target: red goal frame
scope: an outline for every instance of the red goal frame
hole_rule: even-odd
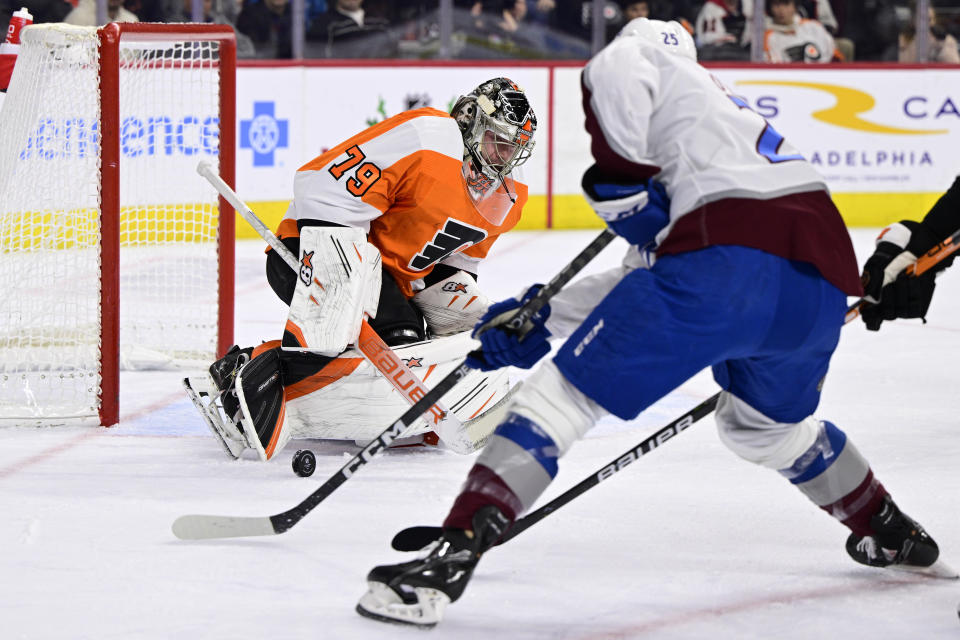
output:
[[[235,180],[236,116],[236,38],[232,27],[226,25],[202,24],[112,23],[98,29],[100,62],[99,71],[100,110],[101,180],[100,246],[101,274],[100,322],[101,331],[99,419],[102,426],[111,426],[119,423],[120,320],[119,316],[120,192],[120,166],[119,51],[121,41],[217,41],[219,45],[219,116],[220,120],[219,161],[220,177],[233,188]],[[233,343],[234,304],[235,214],[227,200],[219,197],[218,260],[218,319],[217,354],[224,354]]]

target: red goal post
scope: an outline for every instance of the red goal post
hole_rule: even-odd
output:
[[[204,367],[233,343],[234,212],[194,170],[201,159],[213,162],[228,185],[235,183],[235,34],[229,25],[112,23],[98,29],[38,24],[24,29],[20,53],[0,120],[0,275],[9,285],[4,305],[0,305],[0,420],[22,424],[67,423],[77,418],[111,426],[119,421],[120,369]]]

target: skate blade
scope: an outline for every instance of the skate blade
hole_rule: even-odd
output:
[[[368,592],[362,596],[356,607],[356,612],[362,616],[382,622],[425,628],[432,628],[441,620],[446,606],[450,601],[447,595],[435,589],[419,587],[413,588],[417,598],[416,604],[405,604],[394,590],[382,583],[370,581]]]
[[[242,443],[236,441],[228,435],[226,428],[222,423],[213,395],[210,391],[213,382],[198,379],[184,378],[183,385],[187,394],[197,409],[206,424],[223,448],[227,455],[234,459],[239,459],[242,453],[247,447]]]
[[[921,575],[937,579],[955,580],[960,578],[960,574],[954,569],[942,560],[938,559],[935,563],[927,567],[921,567],[901,564],[895,565],[890,565],[888,568],[895,571],[900,571],[916,575]]]

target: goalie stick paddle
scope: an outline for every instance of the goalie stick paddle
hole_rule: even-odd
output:
[[[611,477],[636,460],[657,448],[665,442],[691,426],[714,410],[720,396],[718,392],[686,413],[660,429],[629,450],[619,455],[601,468],[543,506],[516,520],[496,544],[502,544],[515,537],[544,518],[603,481]],[[416,551],[439,538],[443,528],[434,526],[414,526],[402,530],[395,535],[390,545],[397,551]]]
[[[377,454],[388,446],[410,425],[438,401],[471,370],[465,361],[446,376],[363,449],[301,502],[289,510],[271,516],[257,517],[239,517],[208,515],[183,515],[172,524],[173,533],[179,538],[191,540],[274,535],[284,533],[295,525]],[[540,309],[590,261],[617,236],[610,229],[605,229],[532,298],[517,310],[517,317],[524,318],[517,333],[523,334],[526,321]]]

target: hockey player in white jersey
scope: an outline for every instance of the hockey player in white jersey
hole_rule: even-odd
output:
[[[622,267],[575,282],[557,295],[522,342],[503,325],[480,334],[483,358],[470,360],[476,367],[530,366],[549,351],[548,335],[567,338],[555,356],[531,374],[468,475],[443,524],[443,535],[416,561],[375,567],[368,575],[369,589],[356,607],[360,614],[383,621],[432,626],[439,621],[447,604],[460,598],[481,555],[541,496],[558,471],[558,459],[605,414],[631,419],[708,365],[723,390],[714,416],[722,442],[740,457],[778,472],[819,507],[850,529],[845,549],[859,563],[880,567],[897,565],[926,570],[938,560],[938,547],[921,526],[902,512],[841,428],[812,416],[844,319],[847,297],[862,294],[851,240],[819,174],[772,127],[698,65],[693,42],[679,24],[637,19],[627,24],[618,37],[588,63],[582,75],[583,103],[595,163],[583,176],[584,195],[600,217],[633,247]],[[481,323],[520,303],[508,300],[491,306]]]

